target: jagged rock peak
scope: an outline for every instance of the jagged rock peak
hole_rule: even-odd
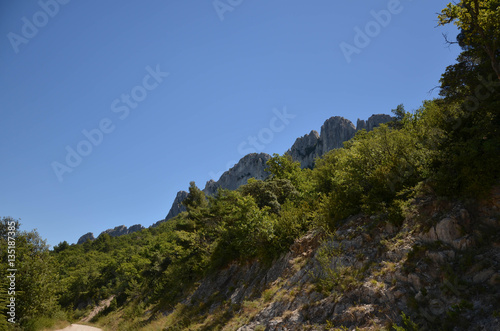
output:
[[[300,160],[302,168],[311,167],[314,162],[314,159],[318,156],[317,152],[319,148],[318,145],[320,141],[320,136],[318,132],[313,129],[310,133],[303,136],[299,138],[297,138],[295,142],[287,153],[290,154],[293,160]]]
[[[85,234],[78,239],[77,244],[82,244],[86,242],[88,240],[92,241],[96,239],[95,238],[92,232],[89,232]]]
[[[128,228],[125,226],[123,224],[112,229],[108,229],[104,231],[99,235],[101,235],[105,233],[109,234],[111,237],[115,237],[127,234],[128,232]]]
[[[248,179],[253,178],[260,180],[267,178],[269,174],[265,169],[267,168],[266,162],[272,157],[265,153],[252,153],[245,156],[235,165],[227,171],[223,173],[217,182],[212,180],[208,181],[203,191],[208,195],[212,195],[216,193],[219,188],[231,190],[237,189],[238,187],[247,183]]]
[[[334,116],[325,121],[321,128],[321,132],[320,136],[321,142],[321,155],[333,149],[339,148],[343,147],[343,143],[351,139],[356,134],[356,129],[351,121],[339,116]]]
[[[178,191],[171,208],[165,219],[165,221],[176,216],[177,215],[186,210],[185,206],[181,203],[187,198],[189,192],[183,191]]]
[[[129,229],[128,227],[124,225],[118,226],[112,229],[108,229],[100,233],[99,236],[105,233],[109,234],[111,237],[115,237],[123,235],[129,234],[140,231],[141,230],[146,228],[140,224],[135,224],[137,225],[132,225]],[[92,240],[91,241],[95,240],[94,234],[90,232],[80,237],[77,243],[78,244],[82,244],[88,240]]]
[[[137,225],[133,225],[128,228],[128,234],[129,234],[140,231],[146,228],[140,224],[135,224]]]
[[[385,114],[374,114],[367,119],[369,120],[362,120],[358,119],[357,122],[356,130],[359,130],[364,129],[368,131],[370,131],[381,124],[389,122],[394,119],[393,118],[393,117],[389,115]]]
[[[293,160],[300,162],[302,168],[314,168],[314,160],[331,150],[343,147],[343,143],[353,138],[357,131],[363,129],[369,131],[382,123],[388,122],[392,120],[392,116],[381,114],[377,114],[370,117],[367,121],[357,120],[357,127],[349,120],[339,116],[332,117],[325,121],[321,128],[321,135],[314,130],[302,137],[297,139],[291,148],[286,152],[291,156]]]
[[[203,191],[207,195],[214,195],[219,188],[231,190],[237,189],[238,187],[247,183],[248,179],[253,178],[262,180],[268,177],[269,173],[264,170],[267,168],[266,162],[272,157],[265,153],[252,153],[245,156],[236,164],[231,168],[222,174],[217,182],[212,179],[207,182]],[[184,191],[179,191],[165,219],[159,221],[152,225],[153,228],[164,222],[176,216],[186,209],[182,203],[188,195],[188,192]]]
[[[129,228],[126,227],[128,226],[122,225],[118,226],[112,229],[108,229],[104,231],[99,235],[101,235],[105,233],[109,234],[112,237],[116,237],[128,234],[142,230],[144,228],[141,224],[138,224],[134,225]]]

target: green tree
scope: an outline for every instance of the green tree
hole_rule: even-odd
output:
[[[396,129],[401,129],[404,125],[405,118],[407,117],[407,112],[406,112],[403,104],[399,104],[396,109],[392,109],[391,111],[394,115],[394,120],[391,122],[389,122],[389,126]]]
[[[459,43],[465,50],[472,50],[475,55],[479,58],[487,57],[493,70],[500,80],[499,48],[500,46],[500,0],[462,0],[457,3],[450,3],[442,11],[438,17],[440,25],[445,25],[453,22],[461,31],[458,38]]]
[[[278,153],[274,153],[272,158],[266,162],[269,168],[265,169],[271,173],[272,178],[282,179],[286,179],[290,180],[294,179],[301,170],[299,162],[294,162],[291,156],[287,154],[281,157]]]
[[[54,246],[53,251],[57,253],[62,251],[68,249],[70,246],[67,241],[62,241],[64,242],[60,242],[58,245]]]
[[[271,211],[276,214],[280,214],[281,206],[288,200],[293,200],[297,199],[299,193],[289,179],[274,179],[266,181],[256,180],[251,177],[246,185],[243,185],[240,189],[243,195],[249,195],[253,197],[259,208],[269,207]]]
[[[274,153],[272,158],[267,161],[268,168],[265,170],[271,173],[271,175],[268,180],[277,179],[289,180],[295,188],[301,194],[309,192],[312,189],[310,180],[310,175],[311,169],[301,169],[300,162],[293,161],[292,157],[288,153],[282,156],[276,153]]]
[[[488,187],[498,179],[499,172],[495,166],[500,160],[500,82],[500,0],[463,0],[447,5],[438,17],[441,25],[454,23],[460,30],[456,41],[462,49],[456,63],[447,67],[441,78],[441,94],[445,98],[436,103],[445,115],[444,120],[438,121],[437,127],[445,132],[439,148],[440,152],[433,165],[438,191],[445,195],[477,197],[488,191]]]
[[[406,189],[414,186],[423,178],[422,174],[429,156],[428,150],[422,143],[415,134],[405,129],[397,130],[391,129],[386,125],[382,125],[371,132],[361,131],[341,149],[334,150],[326,154],[318,163],[313,172],[317,187],[323,198],[327,211],[327,219],[338,221],[358,212],[362,211],[368,214],[377,213],[389,213],[393,207],[393,203],[396,198],[401,199]]]
[[[268,208],[260,209],[254,199],[250,196],[243,196],[237,191],[220,190],[216,198],[211,200],[210,211],[210,215],[214,215],[210,224],[215,227],[217,234],[216,244],[213,255],[214,265],[220,266],[236,259],[254,257],[266,250],[266,246],[270,244],[274,237],[273,220],[268,214]]]
[[[101,233],[103,234],[99,235],[97,239],[92,242],[93,247],[97,250],[101,251],[102,252],[109,252],[111,248],[111,240],[112,242],[111,236],[107,233]]]
[[[206,208],[208,206],[208,202],[206,198],[205,193],[197,187],[194,181],[190,182],[189,193],[185,200],[182,203],[186,208],[189,216],[192,217],[197,218],[201,215],[198,214],[200,209]]]
[[[59,278],[55,271],[55,261],[49,252],[48,247],[36,230],[30,231],[19,231],[20,222],[5,216],[0,223],[0,247],[4,248],[8,247],[8,241],[15,242],[15,252],[9,252],[3,248],[0,253],[0,262],[1,266],[0,275],[0,281],[2,290],[0,298],[2,315],[5,316],[5,302],[10,296],[5,291],[9,286],[10,281],[7,277],[7,269],[12,268],[9,263],[12,259],[11,255],[15,255],[14,261],[15,275],[15,287],[16,321],[26,329],[30,329],[36,320],[43,317],[50,317],[59,310],[56,293],[59,288]],[[12,228],[16,228],[15,235],[8,235]],[[18,224],[9,229],[9,224]]]

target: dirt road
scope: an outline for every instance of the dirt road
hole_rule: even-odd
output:
[[[83,325],[73,324],[63,329],[57,330],[55,331],[104,331],[101,329],[97,328]]]

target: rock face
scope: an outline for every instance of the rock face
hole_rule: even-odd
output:
[[[383,124],[389,122],[394,119],[389,115],[383,114],[375,114],[377,115],[373,115],[366,121],[358,119],[357,121],[357,125],[356,129],[359,130],[366,129],[364,130],[370,131],[381,124]]]
[[[297,139],[291,148],[287,152],[294,160],[300,162],[302,168],[314,168],[314,160],[331,150],[343,147],[343,143],[353,138],[357,131],[364,129],[368,131],[383,123],[386,123],[392,120],[392,116],[381,114],[373,115],[366,121],[357,119],[357,127],[350,121],[342,117],[336,116],[326,120],[321,129],[321,135],[314,130],[302,137]]]
[[[129,228],[128,228],[124,225],[118,226],[113,229],[109,229],[104,231],[99,235],[101,235],[105,233],[109,234],[111,237],[115,237],[124,235],[139,231],[145,228],[142,225],[138,224],[134,225]]]
[[[295,142],[291,148],[287,153],[291,155],[292,159],[300,162],[302,168],[310,168],[313,166],[315,158],[319,156],[318,151],[323,148],[320,142],[320,136],[317,131],[314,130],[302,137],[297,138]]]
[[[342,117],[336,116],[326,120],[321,129],[320,141],[321,143],[321,150],[318,150],[319,154],[321,155],[333,149],[339,148],[343,147],[343,142],[350,140],[356,134],[356,129],[352,123],[352,122]]]
[[[176,196],[169,212],[165,218],[165,221],[170,219],[174,217],[187,209],[185,207],[182,203],[187,197],[188,196],[188,192],[184,191],[179,191]]]
[[[137,225],[132,225],[132,226],[128,228],[128,234],[140,231],[145,228],[145,227],[140,224],[135,224]]]
[[[109,234],[111,237],[115,237],[127,234],[128,233],[128,229],[126,226],[122,225],[120,226],[118,226],[113,229],[108,229],[104,231],[99,235],[101,235],[105,233]]]
[[[237,189],[238,187],[247,183],[248,179],[253,178],[261,180],[265,179],[270,174],[265,171],[266,167],[266,162],[272,157],[265,153],[252,153],[245,156],[235,165],[227,171],[222,174],[218,181],[210,180],[207,182],[203,192],[207,195],[214,195],[219,188],[231,190]],[[157,226],[161,223],[174,217],[187,209],[181,204],[188,194],[186,191],[179,191],[170,210],[165,219],[154,224],[153,226]]]
[[[269,173],[264,170],[267,168],[266,162],[272,157],[265,153],[253,153],[247,155],[241,159],[237,164],[227,171],[223,173],[219,180],[216,182],[212,180],[208,181],[203,191],[208,195],[214,195],[219,188],[231,190],[237,189],[238,187],[247,183],[248,179],[253,178],[260,180],[262,180],[268,177]]]
[[[82,244],[86,242],[88,240],[92,241],[96,239],[95,238],[92,232],[89,232],[84,235],[80,237],[77,243],[78,244]]]
[[[139,224],[136,224],[128,228],[124,225],[118,226],[112,229],[110,229],[103,231],[100,235],[104,234],[105,233],[109,234],[111,237],[115,237],[127,234],[130,234],[141,230],[145,227]],[[88,240],[92,241],[95,240],[94,234],[90,232],[80,237],[77,243],[78,244],[82,244],[86,242]]]

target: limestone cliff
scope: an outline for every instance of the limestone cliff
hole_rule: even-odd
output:
[[[95,238],[92,232],[89,232],[81,236],[77,242],[77,244],[82,244],[86,242],[88,240],[92,241],[96,239]]]
[[[112,229],[110,229],[103,231],[100,235],[104,234],[105,233],[109,234],[111,237],[115,237],[123,235],[128,234],[142,230],[144,228],[142,225],[138,224],[134,225],[129,228],[128,227],[124,225],[118,226]]]
[[[270,174],[265,171],[266,163],[271,157],[271,156],[265,153],[251,153],[240,159],[240,161],[231,168],[222,174],[218,181],[210,180],[207,182],[203,191],[207,195],[214,195],[219,188],[231,190],[237,189],[238,187],[247,183],[248,179],[253,178],[263,180]],[[161,223],[174,217],[187,209],[181,204],[188,194],[186,191],[179,191],[170,210],[165,219],[157,222],[152,227],[158,226]]]
[[[141,225],[139,224],[135,224],[137,225],[134,225],[129,228],[128,227],[124,225],[118,226],[112,229],[108,229],[102,232],[99,236],[105,233],[109,234],[111,237],[115,237],[119,236],[136,232],[141,230],[145,228]],[[77,242],[77,244],[82,244],[86,242],[88,240],[92,241],[96,239],[95,238],[92,232],[90,232],[86,234],[82,236],[81,236]]]
[[[366,121],[357,119],[357,127],[350,121],[342,117],[336,116],[326,120],[321,129],[321,134],[313,130],[311,133],[297,139],[291,148],[287,152],[294,160],[300,162],[302,168],[314,168],[314,160],[331,150],[343,147],[343,143],[353,138],[357,131],[364,129],[370,131],[381,124],[386,123],[392,120],[391,116],[382,114],[373,115]]]
[[[187,209],[185,207],[182,203],[186,198],[188,196],[188,192],[184,191],[179,191],[176,196],[173,203],[171,208],[165,219],[166,220],[167,220],[174,217]]]
[[[358,130],[365,129],[366,131],[370,131],[381,124],[389,122],[394,119],[389,115],[383,114],[376,114],[378,115],[373,115],[366,121],[358,119],[356,129]]]
[[[319,156],[318,151],[323,148],[320,142],[320,136],[317,131],[314,130],[302,137],[297,138],[295,142],[291,148],[287,153],[291,155],[292,159],[300,162],[302,168],[310,168],[313,166],[315,158]]]
[[[253,153],[245,156],[235,165],[230,169],[222,174],[218,181],[211,180],[207,182],[205,188],[202,190],[208,195],[214,195],[219,188],[231,190],[237,189],[238,187],[247,183],[248,179],[253,178],[263,180],[270,174],[265,171],[266,167],[266,162],[272,157],[265,153]]]

